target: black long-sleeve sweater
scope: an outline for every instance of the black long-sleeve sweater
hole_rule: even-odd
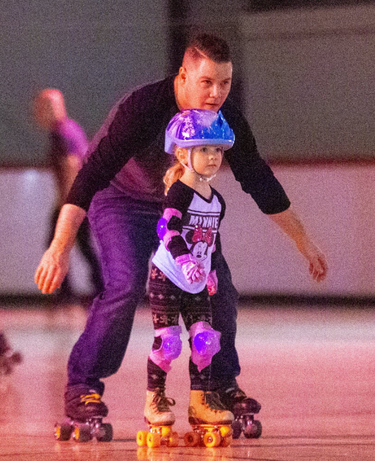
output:
[[[139,200],[162,202],[164,189],[162,178],[172,162],[172,156],[164,152],[164,144],[165,130],[170,120],[179,110],[176,103],[174,92],[174,76],[170,76],[162,80],[143,86],[124,96],[113,108],[102,127],[94,138],[89,149],[88,160],[80,171],[70,191],[67,202],[88,210],[91,201],[96,192],[105,188],[111,183],[128,195]],[[284,190],[265,161],[260,157],[253,134],[245,117],[228,97],[220,110],[235,133],[235,142],[233,147],[224,154],[234,175],[245,192],[250,194],[262,211],[268,215],[284,211],[290,206],[290,202]]]

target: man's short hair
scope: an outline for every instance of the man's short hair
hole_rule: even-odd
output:
[[[190,41],[187,46],[185,51],[184,58],[190,58],[194,60],[199,60],[203,58],[208,58],[213,61],[217,63],[230,62],[231,58],[229,46],[225,40],[214,35],[209,34],[205,33],[201,33],[194,36]]]

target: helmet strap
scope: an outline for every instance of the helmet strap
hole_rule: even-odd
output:
[[[199,175],[199,180],[202,182],[208,182],[215,178],[216,176],[216,174],[213,175],[209,177],[203,176],[204,175]]]
[[[191,158],[192,152],[192,148],[188,148],[187,151],[188,149],[188,167],[191,171],[196,173],[195,169],[193,167]]]
[[[194,173],[199,177],[199,181],[203,182],[207,182],[211,181],[215,176],[216,178],[216,174],[213,175],[208,177],[200,174],[194,169],[191,158],[192,148],[188,148],[188,165],[183,164],[185,163],[180,162],[184,167],[185,168]]]

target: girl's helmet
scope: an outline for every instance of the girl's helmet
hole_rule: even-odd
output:
[[[233,131],[229,126],[222,114],[221,111],[217,112],[209,110],[197,109],[188,109],[176,114],[169,123],[166,130],[165,139],[165,151],[170,154],[174,153],[175,145],[182,148],[191,148],[196,146],[209,145],[217,145],[222,146],[226,151],[233,146],[235,138]]]

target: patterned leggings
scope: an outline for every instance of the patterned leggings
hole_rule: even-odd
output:
[[[188,293],[182,290],[174,284],[154,265],[152,265],[149,281],[149,296],[154,328],[155,330],[171,326],[177,326],[180,313],[187,330],[196,322],[205,321],[211,325],[212,321],[211,307],[208,292],[206,287],[202,292],[195,294]],[[191,386],[191,390],[208,390],[210,382],[210,365],[199,372],[196,366],[190,358],[189,365],[189,370]],[[167,373],[148,358],[147,373],[148,371],[148,390],[153,391],[157,388],[164,390]],[[162,341],[162,337],[155,337],[153,345],[154,350],[159,349]]]

